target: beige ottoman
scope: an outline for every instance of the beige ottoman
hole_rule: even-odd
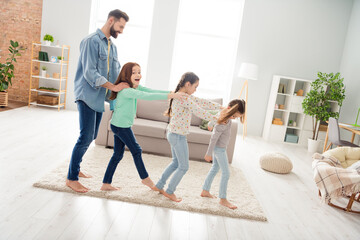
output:
[[[288,173],[292,170],[293,166],[291,161],[288,157],[281,153],[275,152],[268,152],[270,153],[266,153],[260,157],[260,165],[264,170],[276,173],[284,174]]]

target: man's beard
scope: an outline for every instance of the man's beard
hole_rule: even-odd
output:
[[[118,34],[117,30],[116,32],[113,26],[111,26],[110,31],[110,35],[114,38],[116,39],[118,35]]]

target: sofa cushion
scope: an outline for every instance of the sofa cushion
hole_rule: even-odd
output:
[[[169,121],[169,117],[163,115],[164,113],[168,108],[168,100],[151,100],[153,101],[142,100],[138,99],[137,104],[137,112],[136,114],[137,118],[159,121],[168,123]]]
[[[132,129],[135,135],[139,135],[152,137],[157,138],[166,138],[166,129],[168,124],[164,122],[150,120],[146,119],[136,118],[132,127]]]
[[[202,119],[193,114],[192,113],[191,126],[200,126],[202,122]],[[217,98],[215,99],[211,99],[209,100],[220,104],[224,103],[223,102],[223,100],[221,98]]]
[[[322,154],[327,157],[330,156],[336,157],[335,158],[339,161],[343,168],[346,168],[350,166],[359,160],[360,160],[360,148],[346,147],[338,147],[333,149],[332,149],[325,152]]]
[[[193,143],[205,144],[209,144],[212,132],[201,129],[197,126],[190,126],[189,132],[190,132],[188,136],[187,134],[187,141]]]

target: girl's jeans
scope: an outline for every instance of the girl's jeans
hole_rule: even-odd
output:
[[[160,190],[164,188],[167,180],[173,172],[174,174],[169,183],[168,188],[166,191],[169,194],[173,194],[175,191],[177,186],[180,182],[182,178],[189,169],[189,153],[187,141],[186,136],[168,132],[167,135],[167,139],[171,146],[172,156],[173,161],[166,168],[156,186]]]
[[[113,155],[110,160],[103,179],[103,183],[111,184],[114,173],[118,164],[123,157],[125,149],[125,144],[130,151],[132,155],[139,175],[141,179],[145,179],[149,176],[147,172],[144,164],[142,158],[142,150],[140,146],[137,142],[132,130],[131,127],[127,128],[123,128],[117,127],[111,124],[111,128],[114,134],[114,151]]]
[[[205,182],[203,186],[203,190],[210,191],[211,185],[215,176],[219,170],[219,168],[221,169],[222,173],[220,184],[219,194],[219,198],[224,199],[226,199],[227,186],[230,175],[229,169],[228,160],[226,152],[226,148],[215,147],[214,149],[213,156],[213,162],[212,167],[209,172],[206,178]]]

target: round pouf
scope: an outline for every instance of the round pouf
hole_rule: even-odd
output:
[[[260,165],[263,169],[271,172],[284,174],[288,173],[292,170],[293,166],[291,161],[288,157],[281,153],[275,152],[269,152],[271,153],[266,153],[260,157]]]

